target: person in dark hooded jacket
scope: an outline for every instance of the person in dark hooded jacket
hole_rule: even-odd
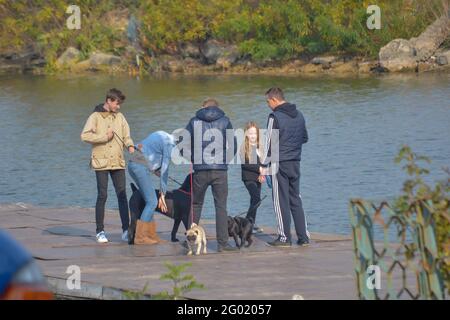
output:
[[[216,99],[208,99],[204,101],[203,106],[189,122],[186,128],[189,131],[191,140],[191,161],[193,165],[193,217],[190,218],[197,224],[199,224],[204,199],[207,188],[211,186],[214,199],[216,215],[216,230],[218,245],[218,252],[238,250],[228,244],[227,200],[228,192],[228,185],[227,176],[228,164],[235,156],[237,149],[236,139],[232,133],[233,128],[231,122],[220,107]],[[227,129],[229,134],[233,136],[227,136]]]
[[[266,93],[267,102],[273,113],[269,115],[266,140],[264,149],[266,154],[263,157],[261,171],[264,175],[268,173],[267,166],[270,166],[272,181],[273,202],[278,226],[278,238],[268,244],[280,247],[291,246],[291,214],[294,221],[294,224],[298,239],[297,244],[302,246],[309,244],[309,236],[299,188],[300,180],[300,165],[302,145],[308,141],[308,135],[303,114],[297,109],[296,105],[286,102],[283,91],[279,88],[271,88]],[[277,155],[270,147],[274,145],[278,146]],[[277,129],[278,135],[274,134]]]

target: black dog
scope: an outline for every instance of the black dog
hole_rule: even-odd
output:
[[[252,237],[254,222],[252,218],[247,218],[236,216],[238,217],[232,217],[228,216],[228,230],[229,236],[233,237],[237,247],[240,248],[243,246],[250,247],[253,241]],[[239,245],[238,236],[240,239],[240,243]],[[246,242],[248,243],[246,246]]]
[[[159,208],[155,208],[155,210],[174,220],[174,223],[171,234],[171,241],[174,242],[180,241],[175,237],[180,224],[182,221],[186,230],[188,230],[188,222],[191,204],[191,198],[190,194],[191,190],[191,180],[190,175],[188,175],[179,189],[176,189],[172,191],[168,191],[165,196],[167,208],[167,213],[161,212]],[[131,219],[128,234],[128,242],[130,245],[134,244],[137,220],[140,219],[143,210],[145,206],[145,202],[138,188],[131,182],[131,187],[133,192],[129,202],[129,206],[131,215]],[[157,197],[159,197],[159,191],[157,188],[156,193]]]

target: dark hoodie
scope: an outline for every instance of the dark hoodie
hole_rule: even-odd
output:
[[[227,170],[229,161],[231,161],[236,153],[237,147],[236,137],[233,141],[227,141],[226,129],[233,129],[232,125],[229,119],[225,114],[223,110],[216,106],[201,108],[196,112],[196,116],[191,119],[186,127],[191,136],[191,160],[193,164],[194,171],[209,170]],[[214,136],[210,139],[202,139],[202,143],[195,143],[194,138],[194,129],[201,129],[201,137],[204,137],[205,132],[210,129],[216,129],[221,132],[223,139],[223,144],[219,148],[215,148],[215,153],[208,152],[204,153],[205,148],[213,142],[215,138]],[[231,147],[231,143],[234,143],[234,148],[233,152],[228,151],[228,162],[227,159],[227,151]],[[200,159],[194,159],[195,154],[199,155]],[[214,135],[214,131],[210,133]]]
[[[93,111],[94,112],[109,112],[103,108],[104,104],[103,102],[102,104],[100,104],[96,106],[95,107]]]
[[[297,109],[295,104],[287,103],[287,102],[277,107],[270,115],[269,118],[273,116],[274,120],[273,129],[279,129],[279,161],[300,161],[301,159],[302,144],[307,143],[308,139],[308,135],[303,114]]]

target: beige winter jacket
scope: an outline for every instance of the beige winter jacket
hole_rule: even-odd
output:
[[[123,152],[123,149],[134,145],[130,135],[130,128],[125,118],[122,113],[102,112],[93,112],[88,118],[81,134],[81,140],[88,143],[92,144],[91,167],[95,170],[108,170],[125,169],[125,160]],[[112,128],[115,133],[112,139],[108,141],[107,132],[108,128]]]

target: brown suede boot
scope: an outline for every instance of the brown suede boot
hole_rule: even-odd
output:
[[[159,243],[150,237],[151,233],[151,222],[145,222],[141,220],[137,220],[136,230],[135,239],[134,243],[137,245],[142,244],[154,244]]]
[[[167,240],[160,239],[156,231],[156,223],[153,219],[153,221],[149,222],[150,228],[150,238],[158,243],[167,243]]]

